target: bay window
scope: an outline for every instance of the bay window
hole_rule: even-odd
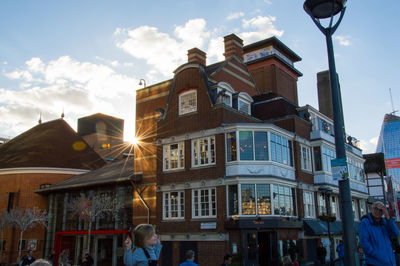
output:
[[[296,215],[295,208],[294,189],[286,186],[267,184],[241,184],[237,185],[228,185],[228,215],[231,216],[237,215],[250,216],[262,215],[263,216],[268,215],[291,216]],[[273,201],[272,199],[271,186],[274,186]],[[238,192],[238,188],[240,188],[240,192]]]
[[[286,138],[284,137],[271,132],[270,135],[271,140],[270,141],[271,156],[271,160],[280,163],[291,166],[293,166],[292,159],[292,142]]]

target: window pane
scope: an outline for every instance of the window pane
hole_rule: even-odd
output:
[[[193,143],[193,165],[196,165],[194,166],[198,165],[198,159],[199,161],[198,152],[198,140],[194,140]]]
[[[315,147],[313,148],[314,154],[314,159],[315,167],[315,171],[322,171],[322,167],[321,152],[321,148],[319,147]]]
[[[164,169],[167,170],[169,169],[169,156],[170,158],[169,149],[169,145],[165,145],[167,146],[164,146]]]
[[[270,189],[270,185],[268,184],[258,184],[257,187],[257,198],[258,214],[261,215],[270,215],[271,213],[271,206]]]
[[[255,159],[258,160],[268,160],[268,141],[267,132],[254,132],[255,150]]]
[[[239,138],[240,156],[240,160],[253,160],[253,132],[249,131],[240,131],[239,134]]]
[[[227,160],[228,162],[237,160],[237,155],[236,132],[231,132],[226,134],[226,141],[227,149],[226,147],[227,153]]]
[[[178,167],[178,144],[173,144],[171,145],[170,146],[170,159],[171,169],[179,168]]]
[[[210,141],[211,141],[210,149],[211,151],[211,163],[215,163],[215,137],[213,136]]]
[[[179,167],[180,168],[184,167],[184,143],[180,143],[179,146],[179,152],[180,156]]]
[[[238,186],[236,185],[231,185],[229,186],[228,187],[228,193],[229,215],[238,215]]]
[[[255,186],[251,184],[244,184],[246,185],[241,185],[242,207],[242,214],[245,215],[255,215],[256,213],[255,193]]]

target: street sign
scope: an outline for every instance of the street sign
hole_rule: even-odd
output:
[[[343,180],[348,178],[348,169],[347,165],[346,158],[337,158],[331,160],[331,168],[333,180],[336,181]]]

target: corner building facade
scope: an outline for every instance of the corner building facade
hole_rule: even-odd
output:
[[[310,212],[317,212],[311,152],[305,157],[303,147],[311,147],[310,135],[313,125],[299,110],[297,103],[297,78],[302,74],[295,69],[293,63],[302,59],[274,37],[244,47],[241,39],[232,33],[224,38],[225,50],[225,61],[206,66],[206,53],[196,48],[188,50],[188,62],[175,69],[173,79],[137,91],[136,118],[136,136],[141,140],[135,150],[135,172],[143,175],[143,182],[138,186],[151,191],[144,200],[149,208],[147,214],[151,222],[155,221],[163,242],[161,265],[177,265],[184,260],[184,253],[191,248],[196,254],[195,261],[200,265],[219,265],[226,253],[232,254],[235,262],[241,265],[279,265],[282,256],[289,253],[290,243],[297,243],[297,253],[304,255],[307,249],[303,242],[303,218]],[[303,190],[310,190],[312,204],[304,205]],[[134,224],[139,223],[135,219],[144,218],[146,213],[144,208],[142,217],[135,209]]]

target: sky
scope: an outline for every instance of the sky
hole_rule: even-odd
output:
[[[125,139],[130,140],[134,138],[135,90],[142,88],[139,84],[140,79],[145,79],[147,86],[173,78],[173,70],[187,61],[187,50],[196,47],[207,53],[207,65],[223,60],[223,37],[233,33],[243,39],[245,45],[274,36],[278,38],[303,59],[294,65],[303,75],[298,82],[299,105],[309,104],[318,110],[318,103],[316,73],[328,69],[328,64],[325,38],[304,11],[302,0],[176,0],[172,1],[98,0],[71,0],[67,1],[39,0],[0,0],[0,137],[14,137],[37,124],[40,116],[43,122],[59,118],[64,110],[66,121],[76,130],[78,118],[100,112],[125,119]],[[393,111],[389,92],[391,88],[394,110],[400,110],[400,89],[397,77],[400,73],[398,45],[400,41],[399,26],[400,1],[362,0],[349,0],[344,18],[334,36],[334,44],[336,67],[340,79],[346,132],[359,140],[365,154],[375,152],[379,132],[385,114]]]

